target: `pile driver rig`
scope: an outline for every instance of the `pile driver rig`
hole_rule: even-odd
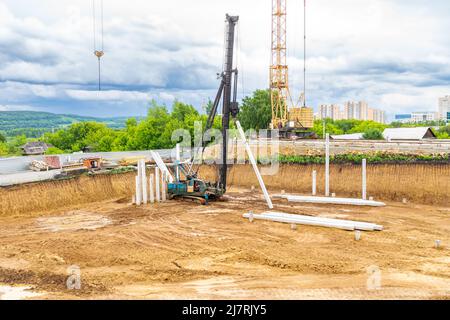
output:
[[[239,16],[231,16],[227,14],[226,19],[224,67],[222,73],[218,75],[221,80],[217,93],[206,123],[203,133],[211,129],[214,123],[220,102],[222,101],[222,145],[221,160],[219,164],[218,179],[215,183],[204,181],[198,177],[198,168],[194,171],[194,155],[188,163],[182,164],[177,163],[178,168],[186,179],[181,179],[181,175],[177,175],[176,180],[168,185],[169,199],[180,198],[187,198],[200,201],[202,204],[206,204],[208,200],[220,199],[225,193],[227,188],[227,177],[228,165],[227,161],[228,139],[228,133],[231,118],[235,119],[239,111],[239,107],[237,99],[238,70],[233,68],[233,64],[236,26],[239,20]],[[202,145],[198,147],[203,155],[207,142],[202,140]]]

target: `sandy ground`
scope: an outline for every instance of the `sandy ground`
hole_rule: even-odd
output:
[[[194,203],[173,201],[162,204],[137,208],[130,205],[127,199],[95,203],[37,215],[31,213],[27,216],[0,218],[0,298],[55,299],[172,299],[180,298],[197,299],[450,299],[450,208],[409,204],[390,203],[384,208],[291,204],[283,200],[275,200],[276,210],[286,212],[372,222],[383,225],[386,229],[381,232],[363,232],[361,241],[355,241],[353,232],[316,227],[300,226],[295,231],[287,224],[257,221],[252,224],[241,215],[250,210],[256,213],[267,210],[260,195],[246,190],[232,190],[225,201],[203,206]],[[78,266],[81,273],[81,290],[68,290],[66,283],[72,266]],[[435,249],[435,242],[441,239],[441,249]]]

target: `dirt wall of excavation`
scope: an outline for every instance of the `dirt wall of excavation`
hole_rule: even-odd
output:
[[[367,169],[367,190],[368,196],[373,196],[376,200],[385,201],[400,201],[404,198],[416,203],[450,205],[450,164],[380,164],[374,165],[368,164]],[[324,195],[325,175],[324,165],[280,165],[278,173],[272,176],[265,176],[264,180],[268,189],[273,192],[284,190],[288,193],[298,193],[311,195],[312,189],[312,171],[317,170],[317,189],[318,195]],[[361,197],[362,183],[362,165],[330,165],[330,191],[340,197]],[[229,184],[244,187],[259,186],[256,177],[250,166],[236,166],[230,171]]]
[[[62,207],[89,203],[128,196],[131,198],[134,189],[132,182],[135,178],[135,173],[124,173],[126,174],[89,176],[82,176],[65,180],[42,182],[3,188],[0,188],[0,216],[8,215],[27,214],[31,215],[40,212],[52,210]]]
[[[22,214],[34,214],[67,206],[79,205],[104,200],[122,198],[126,201],[130,201],[134,190],[134,181],[135,173],[113,175],[83,176],[67,180],[36,183],[5,188],[0,188],[0,216],[8,216]],[[404,198],[416,203],[450,205],[450,164],[386,164],[384,165],[368,165],[367,172],[367,184],[368,195],[380,201],[400,201]],[[274,194],[284,190],[289,193],[311,194],[311,178],[313,169],[317,171],[317,186],[319,195],[324,193],[324,165],[281,165],[276,175],[263,177],[268,188]],[[332,165],[330,183],[332,192],[338,196],[349,197],[361,197],[361,166],[355,165]],[[230,186],[244,187],[259,186],[251,165],[236,165],[231,168],[228,179]],[[200,176],[206,179],[215,180],[216,171],[214,167],[203,166],[200,171]]]

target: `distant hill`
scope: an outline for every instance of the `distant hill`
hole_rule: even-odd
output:
[[[45,112],[23,111],[0,111],[0,132],[3,132],[7,136],[14,136],[24,134],[28,137],[38,137],[46,132],[63,128],[74,123],[92,121],[103,123],[112,128],[117,129],[124,128],[128,117],[116,117],[106,118],[88,117],[75,115],[57,114]]]

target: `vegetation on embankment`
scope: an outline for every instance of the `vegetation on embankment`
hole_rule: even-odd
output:
[[[392,164],[368,164],[367,169],[367,194],[380,201],[392,201],[401,202],[405,197],[409,202],[450,206],[450,198],[448,193],[450,189],[450,163],[442,164],[434,164],[430,163],[422,164]],[[265,183],[270,193],[278,193],[284,190],[288,193],[295,193],[307,195],[311,195],[312,177],[312,171],[317,170],[317,191],[320,196],[324,194],[325,169],[323,164],[306,165],[302,164],[280,164],[279,168],[267,168],[273,175],[264,176]],[[349,197],[360,198],[362,186],[361,164],[331,164],[330,169],[330,180],[331,192],[340,197]],[[231,168],[228,180],[231,186],[250,187],[259,185],[256,176],[249,165],[236,165]],[[206,167],[201,171],[200,176],[215,180],[215,171]]]
[[[334,155],[330,156],[330,162],[336,164],[361,164],[363,159],[367,159],[368,164],[401,164],[424,163],[450,163],[450,153],[429,155],[425,154],[421,155],[385,153],[381,152],[366,154],[354,153]],[[325,164],[325,157],[318,155],[280,155],[279,160],[280,163],[289,164]],[[264,164],[268,162],[260,161]]]

